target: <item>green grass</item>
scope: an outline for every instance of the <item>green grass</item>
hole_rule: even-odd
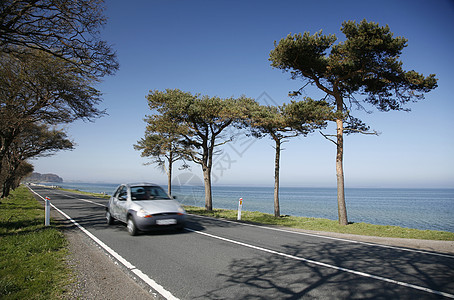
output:
[[[70,189],[64,188],[58,188],[58,190],[67,191],[74,193],[83,195],[87,195],[96,197],[105,199],[109,199],[110,197],[111,196],[106,194],[100,193],[94,193],[77,190]]]
[[[66,288],[71,281],[71,271],[64,261],[67,254],[67,242],[62,232],[58,230],[54,224],[48,227],[44,227],[44,208],[31,194],[26,187],[21,186],[17,189],[7,198],[1,200],[0,209],[0,299],[59,299],[66,293]]]
[[[392,226],[376,225],[364,223],[355,223],[344,226],[339,225],[337,221],[326,219],[288,216],[276,218],[273,215],[259,212],[242,211],[242,222],[249,222],[259,224],[282,226],[308,230],[332,232],[372,236],[417,239],[454,241],[454,233],[441,231],[427,230],[421,230]],[[192,214],[208,216],[233,220],[237,220],[237,210],[215,209],[212,211],[207,211],[202,207],[185,206],[186,211]]]

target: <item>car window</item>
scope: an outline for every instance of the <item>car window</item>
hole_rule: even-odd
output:
[[[126,186],[122,186],[122,187],[119,192],[118,197],[119,200],[126,200],[127,198],[127,190]]]
[[[117,197],[116,198],[118,197],[120,192],[123,187],[124,186],[119,186],[116,190],[113,195],[113,197]]]
[[[165,200],[170,199],[166,193],[161,187],[157,186],[135,186],[131,187],[131,197],[133,201],[148,200]]]

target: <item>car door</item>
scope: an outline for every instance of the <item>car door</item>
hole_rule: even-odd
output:
[[[112,196],[109,202],[109,211],[113,218],[118,219],[118,211],[117,207],[118,203],[118,196],[122,187],[123,186],[119,186],[115,191]]]
[[[122,186],[119,191],[117,197],[115,198],[116,202],[116,207],[117,219],[123,222],[127,222],[127,201],[128,197],[127,188],[126,186]]]

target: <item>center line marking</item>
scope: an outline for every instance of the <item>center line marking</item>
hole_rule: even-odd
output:
[[[419,290],[442,296],[454,299],[454,295],[444,292],[424,287],[395,280],[383,277],[362,272],[349,269],[328,264],[304,258],[284,253],[245,243],[214,235],[207,233],[191,229],[186,227],[185,230],[227,242],[250,248],[264,252],[292,259],[309,263],[328,268],[353,274],[386,282],[402,286]]]

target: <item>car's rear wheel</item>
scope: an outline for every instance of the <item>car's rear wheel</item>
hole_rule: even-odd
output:
[[[127,229],[130,235],[133,236],[137,235],[138,231],[138,230],[132,218],[128,218],[127,223]]]
[[[106,216],[105,214],[107,222],[108,225],[112,225],[114,222],[114,220],[111,214],[110,213],[110,212],[107,208],[106,212]]]

